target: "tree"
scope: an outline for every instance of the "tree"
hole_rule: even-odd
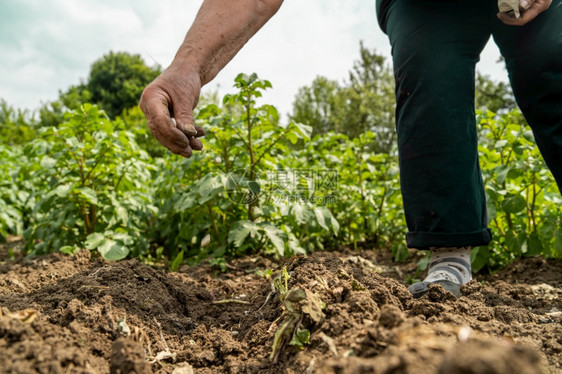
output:
[[[344,81],[342,85],[337,82],[321,76],[317,77],[310,86],[300,88],[295,98],[293,109],[292,120],[312,126],[314,130],[313,134],[322,134],[332,131],[343,133],[353,138],[367,131],[375,132],[376,136],[373,142],[373,151],[390,153],[395,144],[394,117],[395,106],[394,91],[394,83],[391,68],[385,63],[385,57],[367,49],[361,42],[360,47],[360,56],[349,73],[349,81]]]
[[[32,118],[27,110],[15,109],[8,104],[4,99],[0,99],[0,144],[15,145],[25,144],[35,138],[36,130]]]
[[[161,70],[159,66],[149,68],[138,54],[130,54],[126,52],[111,52],[94,63],[91,68],[88,80],[84,87],[91,95],[91,101],[97,104],[106,111],[109,117],[114,118],[119,115],[126,109],[136,106],[144,87],[160,74]],[[80,87],[78,89],[84,91]]]
[[[54,126],[56,127],[64,121],[64,114],[66,111],[78,109],[82,104],[91,102],[92,94],[86,89],[85,83],[74,86],[72,86],[65,92],[59,90],[59,99],[54,101],[42,104],[39,110],[39,120],[38,127],[50,127]]]
[[[499,113],[504,114],[517,107],[510,85],[504,82],[494,82],[489,76],[478,73],[476,77],[476,88],[475,103],[476,109],[489,110],[495,113]]]
[[[110,118],[114,118],[137,105],[144,87],[160,74],[161,70],[159,66],[149,68],[138,54],[130,54],[126,52],[111,52],[94,62],[91,67],[87,81],[71,86],[65,91],[60,91],[58,100],[43,104],[39,110],[39,126],[57,126],[62,123],[65,111],[78,109],[83,103],[93,103],[104,109]]]
[[[308,86],[301,87],[296,95],[293,107],[292,120],[312,126],[314,135],[332,131],[342,133],[354,138],[367,131],[377,134],[371,147],[375,152],[390,153],[395,145],[395,98],[393,72],[386,62],[385,57],[370,50],[360,43],[360,58],[354,62],[347,81],[342,83],[319,76]],[[495,82],[488,76],[477,74],[475,103],[476,109],[487,109],[493,112],[506,113],[515,108],[516,104],[509,85],[503,82]]]
[[[353,68],[349,73],[349,82],[344,89],[341,96],[346,98],[342,121],[340,121],[338,130],[353,138],[367,131],[377,134],[373,146],[375,151],[389,153],[395,144],[395,109],[396,105],[394,91],[394,82],[392,69],[387,65],[385,57],[367,49],[361,41],[360,46],[360,59],[355,61]]]
[[[334,131],[339,120],[337,112],[340,108],[340,96],[341,88],[337,81],[331,80],[322,76],[317,76],[310,86],[305,86],[300,88],[295,98],[292,117],[295,121],[303,123],[313,127],[313,135],[326,133],[330,131]]]

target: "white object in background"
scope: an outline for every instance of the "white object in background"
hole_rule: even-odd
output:
[[[204,238],[201,241],[200,247],[201,246],[203,248],[210,244],[211,239],[210,234],[206,234]]]
[[[498,7],[500,12],[508,12],[513,11],[515,15],[516,18],[520,18],[520,13],[519,8],[520,4],[520,0],[498,0]],[[527,1],[523,0],[524,1],[527,5]]]

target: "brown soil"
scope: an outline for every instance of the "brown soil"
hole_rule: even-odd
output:
[[[6,251],[0,251],[0,340],[0,373],[13,373],[270,373],[562,373],[562,261],[531,258],[516,263],[497,274],[472,281],[462,289],[463,296],[457,300],[439,286],[431,287],[429,294],[415,301],[402,281],[415,270],[415,264],[395,266],[379,253],[369,251],[355,252],[343,250],[292,258],[278,264],[262,258],[236,260],[230,263],[228,273],[218,274],[207,265],[184,267],[177,273],[168,273],[131,260],[115,263],[92,260],[85,250],[74,257],[51,255],[30,260],[7,260]],[[290,275],[289,290],[303,289],[308,298],[291,304],[298,310],[310,310],[309,300],[320,298],[324,306],[322,319],[317,322],[305,312],[299,322],[310,331],[310,343],[300,351],[283,341],[281,351],[270,361],[272,343],[276,331],[288,318],[279,294],[272,287],[272,280],[285,265]],[[273,269],[274,275],[266,278],[262,272]]]

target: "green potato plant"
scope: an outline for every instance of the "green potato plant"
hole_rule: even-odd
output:
[[[24,151],[27,157],[36,161],[31,168],[30,175],[38,189],[33,192],[36,203],[33,210],[32,224],[24,231],[28,250],[34,255],[56,251],[73,252],[80,248],[97,249],[105,259],[116,260],[146,252],[148,245],[144,232],[151,215],[155,210],[150,200],[149,189],[153,168],[147,153],[136,145],[133,133],[126,130],[121,122],[109,120],[103,111],[90,104],[85,104],[65,116],[65,120],[61,125],[44,129],[37,140],[28,145]]]
[[[8,235],[21,235],[23,231],[24,212],[29,195],[27,191],[18,188],[23,182],[20,176],[20,158],[23,156],[20,148],[0,145],[0,157],[3,161],[0,164],[0,243],[5,242]]]
[[[66,114],[62,123],[40,129],[36,138],[25,145],[0,144],[0,241],[11,235],[25,235],[27,254],[36,255],[57,251],[72,253],[81,248],[97,251],[108,261],[139,256],[147,262],[167,260],[171,270],[178,270],[183,262],[194,263],[207,259],[222,272],[229,268],[225,258],[259,253],[275,256],[298,254],[346,245],[357,247],[360,242],[391,251],[396,261],[409,257],[403,240],[406,228],[400,191],[397,152],[384,153],[375,151],[372,145],[378,134],[367,131],[353,138],[329,132],[310,138],[313,128],[291,121],[282,125],[275,107],[260,102],[263,91],[271,87],[271,83],[256,76],[240,74],[234,82],[235,93],[225,96],[221,104],[209,104],[199,110],[195,123],[206,128],[205,149],[187,160],[157,148],[154,142],[147,140],[146,123],[137,108],[112,121],[96,106],[85,104]],[[486,190],[490,223],[495,240],[487,247],[475,248],[472,252],[473,270],[493,271],[522,256],[539,255],[562,258],[562,199],[552,176],[548,171],[520,112],[514,110],[499,114],[479,112],[480,159]],[[278,341],[306,342],[306,334],[284,335]]]
[[[267,81],[260,80],[256,74],[248,75],[240,74],[235,81],[236,94],[225,96],[222,109],[213,104],[201,109],[196,123],[206,128],[205,149],[187,160],[179,160],[174,157],[163,161],[169,166],[156,177],[155,186],[156,205],[159,210],[153,233],[164,246],[170,249],[170,258],[174,258],[183,252],[183,257],[199,259],[210,256],[215,258],[227,255],[240,255],[262,251],[266,253],[281,255],[306,252],[294,232],[294,216],[299,222],[305,219],[304,209],[293,208],[301,203],[280,197],[293,196],[292,186],[280,186],[276,181],[276,175],[287,173],[288,160],[293,157],[290,146],[309,139],[311,127],[291,122],[285,126],[279,125],[277,109],[270,105],[257,106],[256,101],[271,84]],[[325,207],[313,207],[309,205],[308,211],[314,213],[308,224],[315,229],[336,233],[339,227],[332,213]],[[202,245],[203,238],[208,238],[206,245]]]
[[[485,266],[492,270],[499,268],[522,256],[543,255],[547,257],[562,258],[562,201],[559,190],[534,141],[533,135],[519,110],[514,110],[504,115],[498,116],[491,112],[479,113],[479,130],[481,135],[479,151],[488,204],[488,215],[494,239],[490,246],[477,248],[472,253],[473,268],[477,271]]]

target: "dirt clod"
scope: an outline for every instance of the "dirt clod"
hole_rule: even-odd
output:
[[[468,374],[485,373],[494,374],[513,373],[542,374],[546,373],[546,368],[542,366],[540,356],[533,350],[521,345],[509,344],[503,344],[491,341],[480,341],[476,340],[460,344],[448,352],[439,368],[439,374]]]
[[[112,348],[110,366],[110,373],[115,374],[127,374],[131,373],[146,374],[152,372],[150,366],[146,361],[142,346],[138,343],[130,339],[124,338],[118,338],[114,343]]]

